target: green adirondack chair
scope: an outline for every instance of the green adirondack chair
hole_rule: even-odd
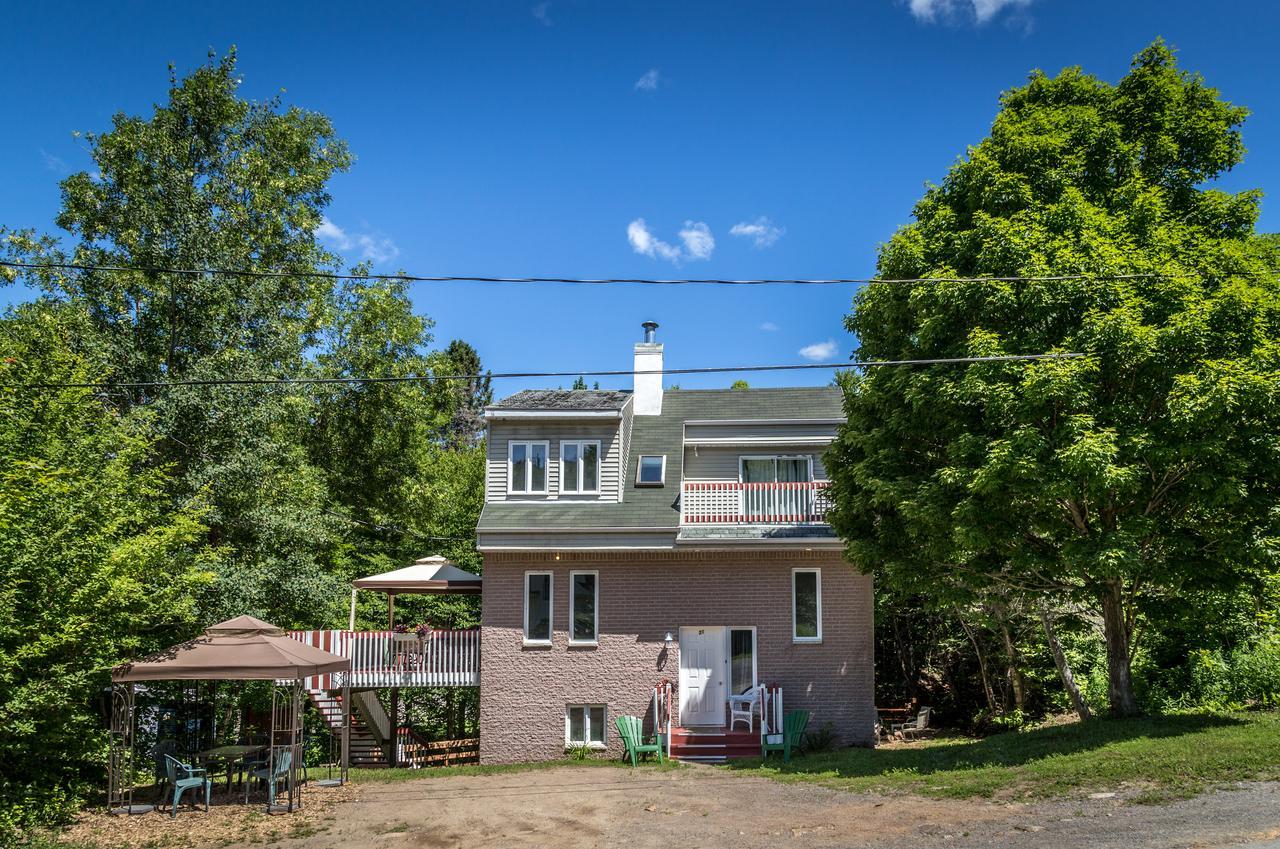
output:
[[[793,747],[798,746],[811,716],[808,710],[786,711],[784,719],[783,740],[775,743],[762,742],[762,757],[767,758],[769,753],[775,751],[781,751],[785,762],[789,762]]]
[[[624,715],[616,717],[615,722],[617,728],[625,746],[626,754],[630,759],[633,766],[637,766],[639,757],[646,754],[656,754],[659,762],[663,762],[665,758],[661,742],[654,736],[646,738],[654,742],[645,743],[642,720],[635,716]]]
[[[170,755],[164,754],[167,786],[172,788],[173,795],[170,808],[171,818],[176,818],[177,809],[182,795],[186,790],[203,788],[205,792],[205,811],[209,811],[212,784],[208,777],[205,769],[195,767],[180,761]]]

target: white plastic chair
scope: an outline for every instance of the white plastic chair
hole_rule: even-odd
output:
[[[730,731],[734,728],[737,721],[746,721],[749,732],[754,730],[754,717],[760,702],[760,687],[755,687],[746,693],[730,696],[729,700],[730,716]]]

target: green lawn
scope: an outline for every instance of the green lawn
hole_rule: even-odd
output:
[[[1107,719],[1001,734],[981,739],[943,739],[912,748],[852,749],[796,757],[786,766],[780,760],[743,762],[727,767],[786,781],[813,782],[848,790],[958,798],[975,797],[1032,798],[1124,790],[1138,801],[1159,801],[1192,796],[1213,784],[1250,779],[1280,779],[1280,712],[1260,712],[1225,715],[1198,715],[1120,720]]]

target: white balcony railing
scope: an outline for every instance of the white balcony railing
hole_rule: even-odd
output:
[[[290,636],[303,642],[352,659],[351,687],[368,687],[478,686],[480,678],[480,629],[447,630],[430,630],[421,638],[412,633],[404,634],[387,631],[362,631],[328,630],[291,632]],[[336,689],[342,686],[343,673],[307,678],[304,685],[309,689]]]
[[[823,481],[776,483],[702,482],[684,482],[682,497],[682,523],[687,524],[761,524],[770,525],[823,524],[830,505],[828,492],[829,482]]]

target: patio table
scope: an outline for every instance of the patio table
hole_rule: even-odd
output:
[[[225,745],[198,753],[197,760],[203,763],[221,762],[226,764],[227,784],[227,791],[230,795],[232,783],[231,778],[235,763],[247,760],[251,756],[266,751],[267,747],[263,745]],[[246,777],[245,784],[245,797],[247,803],[249,782]]]

